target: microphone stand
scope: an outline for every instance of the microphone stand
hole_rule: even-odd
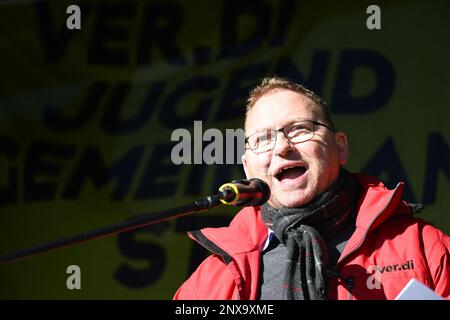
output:
[[[6,254],[0,256],[0,264],[13,262],[41,254],[56,249],[72,245],[89,240],[106,236],[136,229],[186,215],[206,210],[225,204],[234,196],[225,191],[221,191],[217,194],[213,195],[195,201],[190,204],[177,207],[151,214],[144,215],[108,226],[89,231],[76,235],[49,242],[38,244],[30,247]]]

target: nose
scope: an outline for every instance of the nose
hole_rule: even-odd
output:
[[[295,148],[292,142],[287,138],[282,130],[280,130],[277,134],[277,138],[274,147],[273,151],[274,155],[282,156]]]

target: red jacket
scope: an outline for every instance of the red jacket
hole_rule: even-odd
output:
[[[420,219],[413,217],[411,210],[401,198],[403,191],[403,183],[399,183],[394,190],[389,190],[377,179],[362,175],[353,175],[363,189],[357,205],[356,229],[347,244],[337,264],[337,270],[343,278],[329,278],[328,289],[329,299],[394,299],[411,278],[415,278],[431,288],[438,294],[448,299],[450,295],[450,279],[449,256],[450,238],[438,229]],[[213,253],[197,269],[175,294],[174,299],[235,299],[252,300],[257,299],[260,287],[259,282],[261,259],[261,249],[268,235],[267,228],[262,221],[259,207],[247,207],[239,212],[228,227],[218,228],[206,228],[199,231],[189,232],[188,235]],[[353,284],[342,279],[353,280]]]

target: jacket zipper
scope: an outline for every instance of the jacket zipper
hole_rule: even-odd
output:
[[[353,289],[355,285],[355,278],[353,277],[348,277],[343,280],[346,282],[348,291],[349,291],[349,300],[353,300]]]
[[[327,269],[327,276],[330,277],[334,277],[343,282],[346,286],[349,292],[349,300],[352,300],[353,298],[353,289],[355,285],[355,278],[350,276],[351,277],[344,277],[338,272],[334,270],[329,269],[328,271]]]
[[[365,233],[363,238],[358,245],[343,257],[339,259],[338,263],[337,263],[336,267],[337,271],[339,269],[339,265],[348,257],[359,249],[362,245],[366,239],[370,229],[373,224],[381,215],[384,212],[391,202],[396,192],[397,191],[394,191],[394,192],[387,203],[387,204],[375,217],[370,223],[366,232]],[[355,281],[354,277],[346,277],[344,280],[347,285],[347,288],[349,292],[349,300],[353,300],[353,292],[352,292],[355,285]],[[397,190],[398,186],[399,185],[397,185],[395,190]]]

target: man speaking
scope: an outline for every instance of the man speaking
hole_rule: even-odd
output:
[[[212,252],[175,294],[174,299],[317,300],[332,299],[394,299],[411,279],[417,279],[443,298],[450,298],[449,238],[446,234],[420,219],[413,217],[413,206],[402,200],[403,183],[399,183],[395,189],[389,190],[375,177],[349,173],[345,168],[349,154],[346,134],[336,130],[325,104],[320,97],[302,86],[282,78],[265,78],[249,95],[245,123],[246,147],[242,160],[247,179],[258,178],[269,184],[271,195],[267,203],[259,207],[247,207],[239,212],[227,228],[207,228],[189,233],[190,237]]]

